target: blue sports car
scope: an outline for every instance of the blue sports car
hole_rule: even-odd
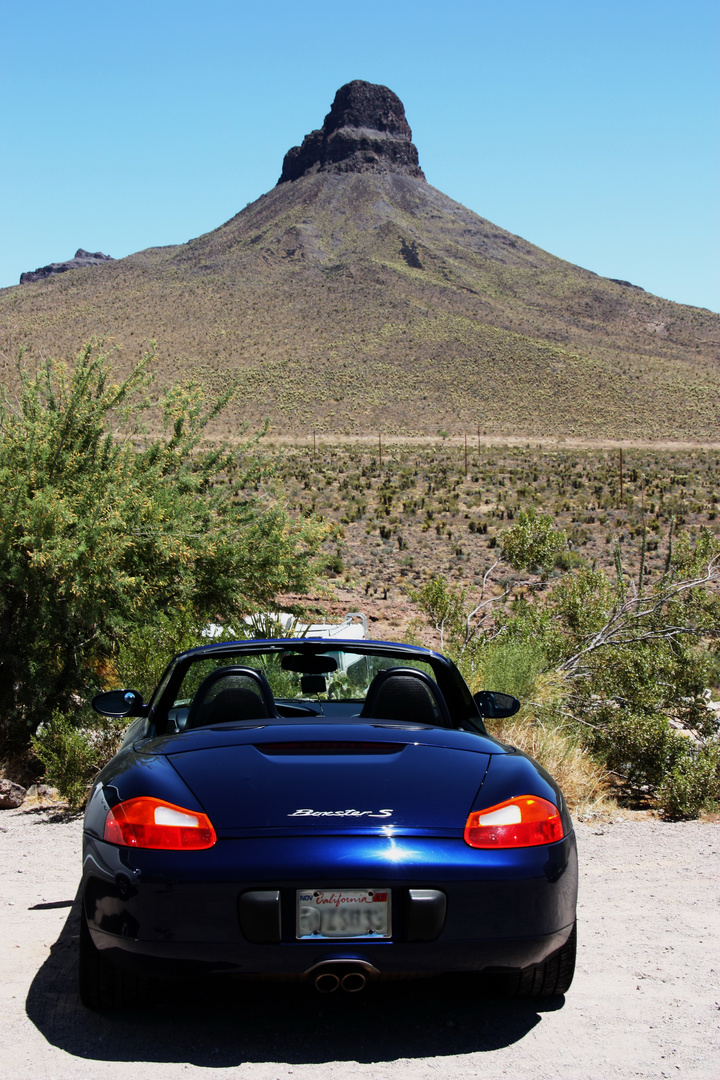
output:
[[[482,974],[498,992],[526,996],[562,994],[570,987],[575,962],[577,866],[575,837],[568,808],[555,782],[534,760],[488,735],[482,719],[512,715],[520,705],[512,696],[484,691],[473,697],[453,663],[435,651],[398,644],[305,637],[208,644],[174,658],[148,704],[132,689],[99,694],[93,704],[102,715],[135,718],[118,753],[96,778],[85,813],[79,972],[81,999],[92,1009],[132,1005],[140,977],[191,974],[273,975],[310,980],[322,992],[361,990],[368,979],[461,972]]]

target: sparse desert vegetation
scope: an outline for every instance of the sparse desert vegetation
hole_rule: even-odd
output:
[[[533,508],[552,517],[555,528],[565,530],[568,542],[554,569],[556,574],[584,563],[610,571],[616,566],[616,541],[628,580],[637,576],[644,548],[644,580],[656,580],[666,565],[669,548],[680,534],[695,536],[702,528],[720,536],[720,454],[698,447],[680,451],[626,449],[621,453],[615,449],[571,449],[524,446],[478,447],[471,436],[467,446],[467,471],[464,445],[449,445],[441,438],[430,446],[395,444],[340,445],[309,439],[306,446],[285,448],[270,445],[261,452],[265,461],[271,460],[291,507],[303,513],[316,513],[336,523],[337,535],[327,544],[329,574],[370,598],[442,575],[470,589],[478,589],[489,566],[497,561],[499,537],[520,511]],[[510,569],[500,561],[496,576],[500,581]]]
[[[300,614],[333,618],[350,609],[367,611],[373,637],[403,639],[439,648],[455,658],[473,691],[489,688],[518,695],[524,704],[517,718],[488,724],[497,736],[529,751],[560,779],[576,812],[593,813],[612,796],[634,806],[662,809],[670,818],[692,817],[720,801],[720,762],[716,716],[705,699],[720,684],[718,571],[717,454],[696,448],[684,451],[629,450],[619,451],[470,446],[448,445],[442,438],[432,446],[311,445],[284,449],[261,443],[247,444],[235,463],[229,457],[214,482],[215,493],[237,491],[240,478],[250,494],[259,484],[284,502],[288,514],[326,531],[315,590],[283,594],[277,602]],[[151,686],[148,658],[165,648],[168,654],[199,639],[184,620],[165,613],[126,634],[105,669],[105,680]],[[34,748],[56,778],[65,777],[68,757],[74,754],[87,777],[73,788],[77,802],[98,757],[77,743],[77,720],[52,724]]]

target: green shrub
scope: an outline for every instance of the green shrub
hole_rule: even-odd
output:
[[[554,519],[549,515],[539,515],[533,506],[526,511],[520,511],[515,520],[515,524],[501,533],[502,556],[515,570],[548,571],[554,565],[558,556],[567,549],[567,537],[564,530],[554,529]]]
[[[546,658],[543,649],[537,644],[511,641],[506,643],[496,642],[487,644],[483,649],[480,657],[481,673],[480,678],[485,689],[511,694],[519,698],[523,701],[531,697],[538,676],[546,667]]]
[[[83,714],[77,723],[65,715],[56,711],[48,723],[41,725],[31,741],[33,751],[44,767],[46,781],[58,789],[60,795],[75,809],[84,804],[90,786],[96,774],[117,751],[128,721],[116,721],[99,717],[90,719],[89,713]],[[84,720],[87,726],[79,726]]]
[[[557,569],[564,571],[569,571],[583,567],[587,561],[575,551],[568,550],[559,552],[556,556],[554,564]]]
[[[658,804],[668,819],[680,820],[697,818],[701,810],[715,809],[720,801],[720,746],[710,745],[695,751],[689,747],[665,777],[656,792]]]
[[[417,603],[430,622],[437,630],[446,629],[452,634],[459,635],[463,629],[466,600],[465,591],[450,585],[445,577],[438,575],[426,582],[419,590],[410,589],[409,594],[412,600]]]
[[[336,576],[342,574],[344,567],[344,563],[341,555],[338,552],[337,554],[327,557],[325,564],[325,571],[330,575]]]
[[[687,753],[685,739],[674,731],[665,717],[655,713],[644,713],[621,709],[608,709],[601,711],[599,718],[601,731],[597,739],[598,748],[602,751],[609,768],[627,777],[631,787],[650,787],[661,783],[665,777]]]
[[[112,682],[113,686],[136,689],[148,702],[169,661],[175,654],[207,643],[192,613],[180,611],[172,613],[155,613],[152,620],[132,627],[120,643],[114,665],[116,677]]]

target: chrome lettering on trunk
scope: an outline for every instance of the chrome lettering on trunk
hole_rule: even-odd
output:
[[[393,809],[382,809],[378,811],[350,809],[342,810],[325,810],[321,811],[310,808],[302,808],[286,815],[290,817],[359,817],[386,818],[392,816]]]

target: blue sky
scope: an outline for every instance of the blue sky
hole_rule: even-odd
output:
[[[719,116],[720,5],[714,0],[546,0],[346,1],[269,0],[262,6],[242,0],[121,0],[39,0],[23,6],[4,0],[0,32],[3,168],[0,174],[0,287],[16,284],[22,271],[71,257],[78,246],[120,257],[145,247],[182,242],[218,226],[276,183],[285,151],[322,122],[338,86],[356,77],[387,85],[402,97],[427,181],[490,220],[557,255],[601,274],[628,280],[666,298],[720,311]]]

